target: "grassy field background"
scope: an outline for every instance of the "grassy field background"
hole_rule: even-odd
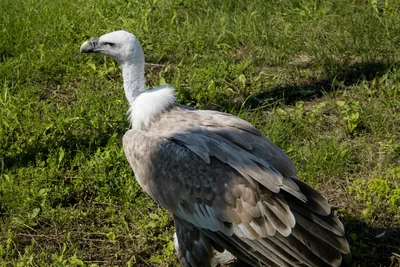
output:
[[[287,152],[296,165],[300,177],[315,187],[327,197],[346,226],[352,253],[344,257],[343,266],[400,266],[400,68],[399,63],[400,33],[400,0],[277,0],[229,1],[219,0],[111,0],[1,0],[0,8],[0,266],[173,266],[177,264],[171,237],[174,230],[170,216],[143,193],[135,180],[122,151],[121,137],[128,128],[126,113],[128,106],[123,93],[120,71],[116,63],[104,57],[79,55],[79,46],[86,40],[114,30],[123,29],[135,33],[142,43],[146,56],[146,78],[149,87],[168,82],[177,88],[179,102],[199,108],[215,109],[236,114],[251,122]]]

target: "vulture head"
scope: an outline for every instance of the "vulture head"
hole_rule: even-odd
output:
[[[144,64],[144,54],[141,46],[135,35],[132,34],[123,30],[119,30],[101,36],[101,37],[91,40],[85,42],[81,45],[80,50],[81,53],[96,53],[105,55],[110,57],[122,64],[126,62],[139,63]]]

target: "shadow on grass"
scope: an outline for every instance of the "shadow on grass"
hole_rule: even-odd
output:
[[[346,232],[351,248],[351,254],[345,255],[341,266],[400,266],[400,227],[374,227],[368,226],[365,222],[355,219],[354,217],[350,218],[344,218]]]
[[[249,98],[244,105],[249,108],[256,108],[266,104],[279,102],[283,104],[289,105],[293,104],[297,101],[303,100],[304,101],[323,96],[325,93],[348,89],[348,87],[356,84],[361,80],[370,81],[385,74],[393,65],[388,63],[380,62],[371,62],[362,64],[359,63],[351,65],[338,67],[335,75],[332,75],[325,79],[314,81],[308,83],[302,84],[277,87],[269,91],[261,93]]]

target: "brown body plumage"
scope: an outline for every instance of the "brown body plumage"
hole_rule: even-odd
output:
[[[174,214],[177,221],[191,233],[193,227],[198,229],[193,236],[193,240],[197,240],[197,235],[205,235],[214,242],[232,251],[239,250],[235,254],[248,263],[255,264],[259,261],[263,264],[273,266],[295,266],[301,263],[305,266],[338,266],[341,261],[341,253],[349,253],[349,247],[344,235],[344,228],[336,216],[332,214],[327,201],[317,192],[296,178],[295,169],[286,154],[248,123],[236,117],[224,113],[189,110],[176,106],[170,108],[153,120],[150,125],[142,130],[131,130],[126,133],[123,143],[126,156],[145,191],[162,206]],[[203,255],[209,255],[209,251],[205,247]],[[183,239],[182,243],[187,244]]]

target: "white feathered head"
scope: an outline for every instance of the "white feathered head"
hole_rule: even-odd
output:
[[[110,57],[122,64],[126,61],[133,62],[144,63],[144,56],[142,48],[139,42],[136,38],[136,36],[130,33],[123,30],[118,31],[110,32],[96,39],[90,40],[83,43],[80,48],[80,53],[97,53],[105,55]]]

